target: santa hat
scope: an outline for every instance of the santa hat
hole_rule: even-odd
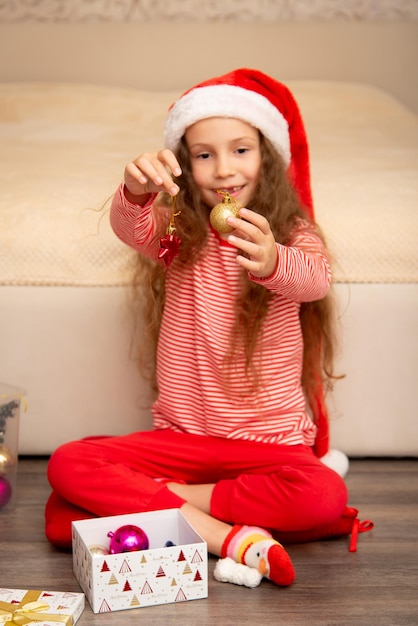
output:
[[[188,90],[170,107],[164,128],[165,146],[175,152],[186,129],[200,120],[212,117],[232,117],[246,122],[258,129],[267,138],[282,157],[289,170],[289,175],[307,213],[313,218],[313,207],[310,180],[308,145],[304,126],[298,106],[290,90],[283,84],[258,70],[242,68],[221,76],[202,82]]]
[[[212,117],[229,117],[243,120],[258,129],[269,140],[288,166],[288,174],[298,194],[305,212],[314,219],[314,213],[311,188],[308,144],[304,125],[299,108],[291,92],[286,85],[257,70],[243,68],[200,83],[188,90],[170,107],[164,128],[165,146],[175,152],[187,128],[200,120]],[[327,453],[329,446],[329,430],[327,410],[322,383],[318,381],[317,392],[311,407],[317,426],[317,435],[314,448],[317,455],[321,457]]]

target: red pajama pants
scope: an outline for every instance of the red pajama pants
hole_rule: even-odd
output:
[[[347,503],[347,490],[341,477],[322,463],[308,447],[270,444],[178,433],[170,430],[157,430],[116,437],[92,438],[64,444],[52,455],[48,467],[48,477],[53,490],[50,506],[46,509],[47,534],[53,543],[64,545],[70,541],[70,521],[86,517],[105,516],[181,507],[184,500],[170,491],[158,478],[172,479],[192,484],[215,483],[211,500],[211,515],[227,523],[255,525],[275,531],[302,531],[332,523],[340,517]],[[55,524],[61,510],[61,524]]]

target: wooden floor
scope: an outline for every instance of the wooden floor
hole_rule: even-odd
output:
[[[297,572],[297,581],[289,588],[281,589],[266,581],[254,589],[216,582],[212,575],[215,559],[209,561],[209,595],[207,599],[97,615],[93,614],[88,604],[78,623],[82,626],[175,625],[188,625],[277,624],[284,626],[375,626],[416,626],[418,621],[418,460],[352,460],[347,482],[351,495],[349,504],[360,509],[361,517],[374,520],[375,530],[359,536],[358,552],[349,554],[347,538],[288,547]],[[0,513],[0,587],[71,591],[81,591],[73,574],[71,554],[55,550],[45,539],[43,527],[43,507],[50,491],[45,477],[46,459],[28,459],[19,460],[17,504],[13,511]]]

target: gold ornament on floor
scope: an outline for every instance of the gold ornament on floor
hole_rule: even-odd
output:
[[[4,475],[11,471],[11,470],[15,465],[17,459],[13,453],[8,447],[4,445],[0,445],[0,475]]]
[[[212,209],[210,215],[210,222],[213,228],[220,233],[225,234],[232,232],[234,229],[226,221],[228,217],[239,217],[239,210],[242,205],[231,196],[227,191],[221,190],[216,190],[217,193],[223,196],[221,203],[215,205]]]

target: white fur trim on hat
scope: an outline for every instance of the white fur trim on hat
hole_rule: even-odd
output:
[[[222,84],[196,88],[183,95],[169,110],[164,129],[165,146],[174,151],[178,148],[180,140],[187,128],[198,121],[212,117],[229,117],[239,119],[248,123],[258,129],[271,141],[275,148],[284,159],[286,164],[289,165],[291,157],[289,132],[288,123],[279,110],[265,97],[253,91],[237,86]]]

